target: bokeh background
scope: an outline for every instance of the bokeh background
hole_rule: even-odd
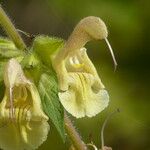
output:
[[[116,109],[120,107],[121,113],[117,114],[110,120],[105,129],[105,144],[112,147],[115,150],[150,150],[150,92],[150,51],[149,47],[150,41],[150,1],[146,0],[99,0],[1,0],[1,3],[18,29],[37,35],[40,34],[45,34],[51,36],[57,36],[66,39],[80,19],[92,15],[101,17],[105,22],[109,31],[109,40],[113,48],[119,65],[116,72],[114,74],[112,60],[105,42],[103,41],[97,41],[91,42],[86,45],[90,57],[96,66],[100,76],[110,95],[110,103],[108,108],[95,117],[79,119],[72,118],[77,129],[80,133],[86,143],[90,142],[90,138],[100,148],[100,133],[102,124],[107,116]],[[48,139],[38,150],[67,150],[69,145],[69,141],[64,144],[61,139],[52,124]],[[5,34],[1,30],[1,35]]]

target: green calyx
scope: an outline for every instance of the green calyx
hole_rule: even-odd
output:
[[[41,35],[42,36],[37,36],[34,41],[33,44],[32,48],[35,53],[37,54],[45,66],[46,65],[47,67],[51,67],[51,58],[58,50],[62,48],[64,44],[64,40],[63,40],[59,38],[57,38]]]

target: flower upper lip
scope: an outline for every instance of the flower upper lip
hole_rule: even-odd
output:
[[[85,44],[93,39],[98,40],[104,39],[106,42],[108,46],[112,56],[114,63],[115,68],[116,70],[117,63],[111,47],[107,39],[108,31],[107,33],[107,28],[105,24],[100,18],[92,16],[82,19],[78,24],[77,24],[72,33],[64,45],[64,47],[60,49],[52,60],[53,66],[57,74],[58,79],[59,83],[59,88],[61,91],[65,91],[68,89],[68,85],[67,80],[68,76],[67,72],[68,72],[67,68],[69,66],[70,67],[70,71],[80,72],[81,71],[93,74],[97,79],[99,78],[96,70],[89,58],[86,56],[84,48]],[[69,61],[67,63],[68,66],[67,67],[66,64],[66,59],[68,59],[69,57]],[[103,88],[105,87],[101,84],[100,87]],[[83,49],[83,53],[82,51]]]

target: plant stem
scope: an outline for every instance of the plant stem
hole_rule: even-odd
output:
[[[108,115],[104,122],[102,126],[101,133],[101,148],[102,146],[101,150],[104,150],[105,145],[104,142],[104,130],[107,123],[112,117],[113,115],[121,111],[118,109],[112,112],[112,113]]]
[[[0,23],[3,28],[7,34],[12,40],[18,49],[25,49],[26,47],[25,43],[24,42],[15,28],[13,24],[5,12],[2,8],[0,4]]]
[[[86,144],[81,140],[81,138],[78,133],[75,129],[71,121],[67,115],[66,112],[64,116],[65,122],[65,128],[67,133],[71,140],[73,144],[76,149],[77,150],[87,150]]]

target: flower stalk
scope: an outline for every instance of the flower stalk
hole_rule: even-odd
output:
[[[66,131],[72,142],[74,147],[75,147],[76,150],[87,150],[86,144],[82,141],[80,136],[74,127],[71,121],[67,115],[66,112],[64,116],[65,122],[65,127]]]
[[[25,43],[24,42],[15,28],[15,27],[8,16],[7,15],[1,6],[0,4],[0,23],[3,28],[7,34],[12,40],[18,49],[25,49],[26,47]]]

